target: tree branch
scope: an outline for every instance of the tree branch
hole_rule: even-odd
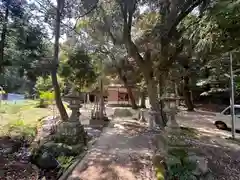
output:
[[[98,2],[93,6],[92,7],[92,8],[84,14],[79,16],[77,19],[75,24],[73,28],[75,29],[79,20],[83,17],[89,14],[95,10],[96,8],[97,10],[97,6]]]
[[[168,38],[172,36],[174,31],[179,23],[196,7],[202,3],[202,0],[187,0],[180,8],[181,9],[177,10],[176,7],[171,9],[170,13],[167,15],[166,20],[164,24],[162,24],[162,22],[157,23],[153,29],[151,33],[153,35],[157,33],[157,34],[160,34],[160,39],[164,38]],[[159,33],[159,27],[161,32]]]
[[[167,35],[170,36],[171,36],[173,32],[175,27],[191,12],[192,12],[193,9],[202,3],[202,0],[196,0],[189,8],[189,4],[193,3],[192,2],[192,0],[188,0],[183,7],[183,10],[181,10],[180,14],[179,14],[171,24],[171,25],[168,29]]]

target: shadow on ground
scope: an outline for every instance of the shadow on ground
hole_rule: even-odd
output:
[[[153,179],[153,174],[151,162],[152,153],[150,149],[151,149],[151,133],[142,125],[138,123],[134,122],[125,122],[121,122],[116,124],[115,123],[114,128],[109,129],[94,146],[94,147],[86,157],[74,170],[71,175],[68,179],[71,180],[110,180],[118,179],[131,180],[149,180]]]
[[[217,129],[214,125],[215,117],[211,113],[197,112],[182,112],[178,114],[178,121],[182,126],[187,127],[193,128],[197,130],[197,137],[191,136],[186,136],[185,141],[192,147],[188,150],[191,152],[194,152],[201,156],[204,156],[208,160],[208,164],[211,171],[215,179],[222,180],[240,180],[240,143],[228,138],[232,135],[229,131]],[[239,137],[239,134],[236,135]]]

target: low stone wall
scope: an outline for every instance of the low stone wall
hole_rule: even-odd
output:
[[[121,108],[120,110],[120,108],[116,108],[114,111],[114,112],[113,116],[116,117],[129,117],[133,116],[132,111],[131,113],[130,109],[125,108]]]

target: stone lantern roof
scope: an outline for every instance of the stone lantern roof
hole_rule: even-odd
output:
[[[69,94],[65,95],[63,98],[67,101],[76,100],[80,101],[84,101],[84,99],[83,94],[75,90],[71,90]]]

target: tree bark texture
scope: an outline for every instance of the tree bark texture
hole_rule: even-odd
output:
[[[187,106],[188,111],[193,111],[194,109],[194,105],[192,101],[191,94],[189,87],[189,76],[187,75],[186,74],[183,78],[183,94],[186,106]]]
[[[164,121],[162,118],[157,96],[157,84],[153,76],[153,70],[151,62],[149,55],[149,52],[146,52],[146,56],[144,61],[143,57],[139,54],[138,49],[134,43],[130,40],[125,39],[125,43],[129,56],[131,56],[136,62],[140,69],[143,74],[144,78],[146,82],[148,96],[149,98],[149,102],[152,110],[158,113],[156,114],[155,118],[155,122],[158,126],[163,127],[164,127]]]
[[[135,98],[133,94],[132,89],[129,85],[127,81],[127,78],[126,77],[121,75],[122,76],[120,76],[123,82],[126,89],[131,103],[132,109],[137,109],[138,107],[136,104]]]
[[[164,103],[162,99],[161,99],[163,95],[164,91],[164,80],[162,79],[164,79],[160,74],[159,79],[159,100],[160,98],[159,102],[161,114],[161,116],[163,120],[164,125],[166,125],[168,120],[167,117],[166,113],[163,111],[164,105]]]
[[[140,93],[140,107],[142,108],[146,108],[146,97],[145,92],[143,89]]]
[[[175,95],[179,98],[180,97],[178,89],[178,85],[175,81],[174,85]],[[180,106],[180,101],[178,98],[176,101],[177,106]]]
[[[5,42],[7,31],[7,27],[8,23],[9,11],[10,1],[11,0],[7,1],[5,13],[3,25],[2,30],[0,45],[0,73],[2,73],[4,68],[5,63],[6,63],[4,59],[4,54]]]
[[[54,88],[56,105],[59,111],[61,118],[63,121],[67,121],[68,119],[68,115],[64,106],[61,98],[61,94],[59,84],[57,78],[58,61],[59,51],[59,43],[60,33],[61,15],[61,10],[63,6],[64,2],[62,0],[58,0],[57,3],[56,21],[55,28],[55,37],[54,52],[53,63],[53,68],[51,72],[52,83],[53,87]]]
[[[158,113],[155,118],[155,123],[159,125],[160,127],[164,127],[165,126],[164,119],[163,120],[162,115],[160,105],[158,101],[157,94],[157,83],[152,79],[148,79],[147,84],[147,93],[148,91],[149,100],[151,107],[152,110]]]

